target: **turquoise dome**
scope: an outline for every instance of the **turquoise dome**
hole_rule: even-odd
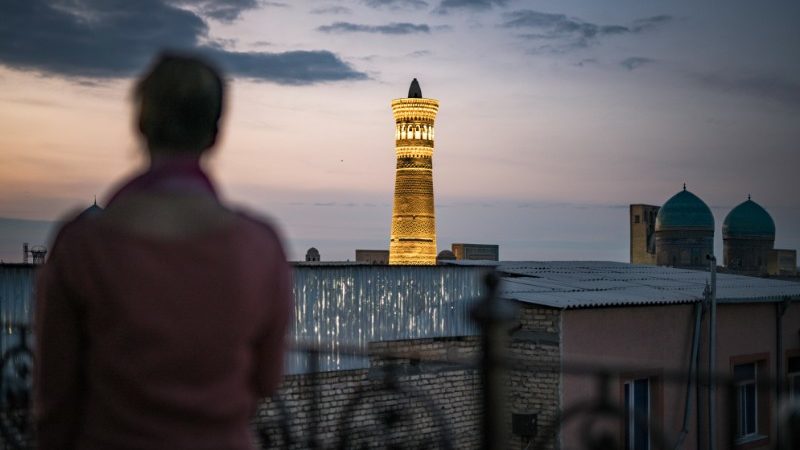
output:
[[[94,203],[84,210],[79,214],[79,217],[92,217],[98,215],[103,212],[103,208],[99,207],[95,199]]]
[[[659,210],[656,219],[656,223],[655,227],[656,231],[667,230],[681,230],[685,229],[714,231],[714,218],[708,206],[698,197],[689,191],[688,192],[685,188],[669,199]]]
[[[724,221],[722,229],[723,234],[723,238],[752,237],[756,237],[775,238],[775,224],[769,213],[761,206],[748,198],[748,200],[740,204],[730,211]]]

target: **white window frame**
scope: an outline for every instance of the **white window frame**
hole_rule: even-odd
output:
[[[788,358],[786,359],[787,369],[787,374],[786,378],[789,386],[789,398],[791,402],[800,402],[800,389],[795,389],[795,386],[800,379],[800,371],[792,372],[788,372],[789,362],[794,359],[800,359],[800,355],[786,357]]]
[[[763,436],[759,434],[759,423],[758,419],[759,405],[758,378],[758,362],[749,362],[751,363],[736,364],[734,368],[742,366],[753,366],[753,378],[735,382],[736,390],[736,414],[737,418],[736,429],[736,438],[737,442],[746,442]],[[742,405],[746,400],[746,386],[753,385],[754,392],[752,410],[754,426],[754,430],[746,434],[742,427],[746,428],[746,416],[743,412],[747,405]]]

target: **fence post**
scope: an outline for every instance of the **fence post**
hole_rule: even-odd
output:
[[[472,308],[471,315],[481,328],[481,346],[480,373],[482,389],[482,448],[487,450],[504,449],[506,444],[505,427],[506,411],[505,406],[506,398],[504,384],[505,361],[504,356],[508,333],[507,326],[515,316],[515,310],[509,303],[496,299],[497,290],[500,280],[496,272],[491,272],[485,277],[486,292],[482,299]]]

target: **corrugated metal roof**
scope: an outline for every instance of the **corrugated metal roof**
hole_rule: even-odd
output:
[[[460,261],[454,263],[461,265],[494,265],[501,273],[500,298],[564,309],[630,305],[692,303],[703,299],[703,292],[711,273],[703,271],[602,261],[508,262]],[[742,303],[782,301],[788,297],[800,300],[800,283],[764,278],[727,274],[717,274],[717,298],[720,303]]]

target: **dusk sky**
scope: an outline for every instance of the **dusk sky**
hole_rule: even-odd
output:
[[[130,88],[160,49],[192,50],[216,62],[228,74],[230,90],[222,140],[207,164],[227,200],[271,218],[283,231],[291,259],[301,259],[309,246],[318,247],[323,260],[354,259],[354,248],[388,249],[395,162],[391,99],[406,96],[411,78],[419,78],[423,95],[440,100],[434,159],[434,181],[439,251],[456,242],[497,243],[503,260],[628,260],[628,203],[662,204],[684,184],[712,207],[716,221],[716,253],[721,257],[721,224],[729,210],[750,195],[773,215],[777,228],[776,248],[800,249],[800,1],[706,1],[341,0],[299,1],[220,0],[3,0],[0,9],[0,260],[21,261],[21,243],[46,244],[55,222],[97,198],[102,207],[115,184],[143,167],[142,145],[134,131]]]

